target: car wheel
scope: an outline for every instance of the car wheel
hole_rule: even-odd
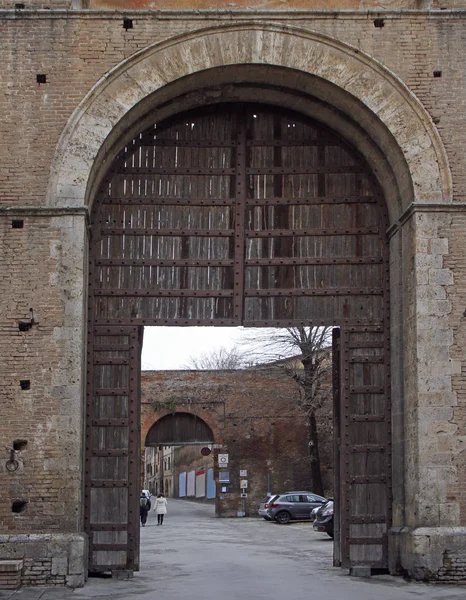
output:
[[[275,519],[276,519],[277,522],[281,524],[288,524],[290,521],[291,517],[289,513],[285,511],[282,511],[277,514]]]

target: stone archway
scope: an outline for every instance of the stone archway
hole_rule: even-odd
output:
[[[48,204],[55,206],[81,206],[92,199],[85,192],[90,189],[90,175],[99,153],[102,162],[113,144],[142,115],[147,113],[148,104],[157,104],[156,92],[162,92],[159,103],[166,102],[169,85],[189,76],[220,67],[225,68],[231,65],[257,65],[281,67],[287,70],[291,86],[279,75],[277,84],[294,89],[304,88],[310,96],[314,94],[343,113],[352,115],[389,160],[403,197],[403,205],[397,209],[388,206],[394,222],[411,202],[452,202],[452,188],[446,153],[432,120],[419,102],[398,78],[380,64],[352,47],[323,35],[300,29],[258,23],[206,29],[174,38],[141,51],[118,66],[97,84],[76,110],[61,137],[56,151],[48,193]],[[305,75],[317,77],[319,85],[308,86]],[[409,194],[410,181],[403,181],[409,173],[414,190]],[[400,163],[406,160],[407,170]]]
[[[164,415],[156,420],[147,433],[145,439],[145,445],[175,445],[199,443],[209,444],[213,444],[215,441],[213,432],[204,419],[199,418],[196,414],[178,411]]]
[[[391,255],[401,259],[391,264],[392,316],[392,387],[395,413],[394,470],[399,486],[394,491],[394,507],[400,527],[408,513],[415,526],[420,512],[427,518],[429,512],[420,506],[420,480],[405,480],[405,465],[417,465],[423,444],[418,421],[418,409],[406,411],[404,406],[405,388],[421,393],[424,388],[423,377],[428,376],[431,359],[429,347],[421,339],[442,316],[422,313],[406,325],[403,319],[420,304],[433,285],[441,294],[450,280],[447,273],[433,282],[407,278],[417,236],[437,241],[441,219],[430,219],[427,229],[420,211],[432,211],[452,201],[451,181],[446,156],[435,128],[428,114],[405,86],[382,66],[350,47],[307,31],[257,24],[203,30],[147,49],[119,66],[89,94],[75,113],[61,139],[53,166],[48,201],[54,207],[79,207],[91,205],[107,164],[124,138],[129,141],[150,109],[157,108],[163,116],[171,116],[175,99],[189,108],[206,102],[206,97],[218,94],[218,90],[203,91],[213,69],[225,70],[225,84],[234,81],[235,64],[242,74],[240,83],[251,83],[252,75],[247,73],[251,65],[260,68],[262,78],[268,85],[284,87],[291,107],[306,112],[305,105],[313,102],[322,109],[318,117],[325,123],[329,106],[337,128],[348,137],[354,134],[356,148],[365,156],[384,191],[389,213]],[[409,570],[425,562],[419,549],[429,537],[428,532],[419,530],[415,540],[409,530],[400,531],[409,537],[407,544],[392,555],[403,556],[402,563]],[[448,372],[448,358],[452,342],[448,336],[437,342],[440,362],[435,369]],[[414,215],[413,229],[403,238],[400,226]],[[429,245],[441,262],[444,251],[441,243]],[[414,444],[406,444],[403,430],[413,431]],[[428,392],[434,394],[443,382],[431,380]],[[420,508],[405,513],[408,503]]]
[[[142,486],[154,493],[161,491],[167,495],[181,494],[173,497],[185,497],[193,495],[197,498],[204,498],[215,499],[214,459],[213,447],[220,447],[213,431],[206,420],[191,410],[187,413],[185,406],[173,412],[150,413],[142,423],[141,440],[141,451],[142,483],[146,480],[148,469],[152,480],[152,485]],[[207,453],[203,455],[199,452],[200,444]],[[180,458],[184,464],[184,469],[179,468]],[[168,446],[169,456],[165,459],[165,451]],[[195,473],[200,467],[202,471],[199,476]],[[192,493],[187,492],[192,486]],[[188,478],[190,485],[186,485]]]

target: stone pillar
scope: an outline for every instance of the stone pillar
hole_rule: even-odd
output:
[[[464,447],[464,434],[461,443],[458,437],[459,422],[455,412],[458,400],[451,380],[461,369],[461,357],[454,354],[455,336],[461,323],[460,304],[454,308],[453,301],[461,291],[458,267],[462,261],[456,261],[451,249],[458,235],[465,236],[464,229],[452,227],[455,212],[421,208],[412,212],[403,224],[401,262],[403,290],[402,298],[403,332],[403,380],[404,394],[403,443],[398,432],[395,457],[404,460],[404,475],[401,483],[394,478],[395,497],[404,498],[404,510],[395,510],[394,526],[391,535],[391,572],[404,571],[415,579],[453,581],[466,578],[466,527],[462,526],[461,516],[466,498],[461,493],[462,468],[457,459],[459,450]],[[398,429],[402,423],[399,411],[393,414],[398,421]],[[400,450],[402,444],[404,448],[403,457]]]

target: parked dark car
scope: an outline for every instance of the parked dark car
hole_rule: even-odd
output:
[[[317,531],[327,533],[332,539],[334,536],[334,504],[333,500],[328,500],[317,512],[315,519],[313,523],[313,529]]]
[[[323,506],[318,506],[318,507],[311,509],[310,516],[310,520],[313,521],[315,520],[317,513],[322,507]]]
[[[260,502],[258,511],[259,515],[260,516],[267,520],[272,520],[272,519],[268,513],[269,504],[271,500],[272,500],[279,495],[276,494],[266,494],[266,496]]]
[[[271,519],[275,520],[281,524],[286,524],[293,520],[309,520],[311,510],[316,507],[324,504],[328,501],[324,498],[311,492],[301,491],[287,492],[271,499],[269,503],[268,513]]]

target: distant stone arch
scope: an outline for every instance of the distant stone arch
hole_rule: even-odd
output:
[[[145,441],[145,446],[201,444],[210,444],[214,443],[214,435],[212,430],[206,422],[195,414],[180,412],[175,412],[164,416],[157,420],[148,431]]]

